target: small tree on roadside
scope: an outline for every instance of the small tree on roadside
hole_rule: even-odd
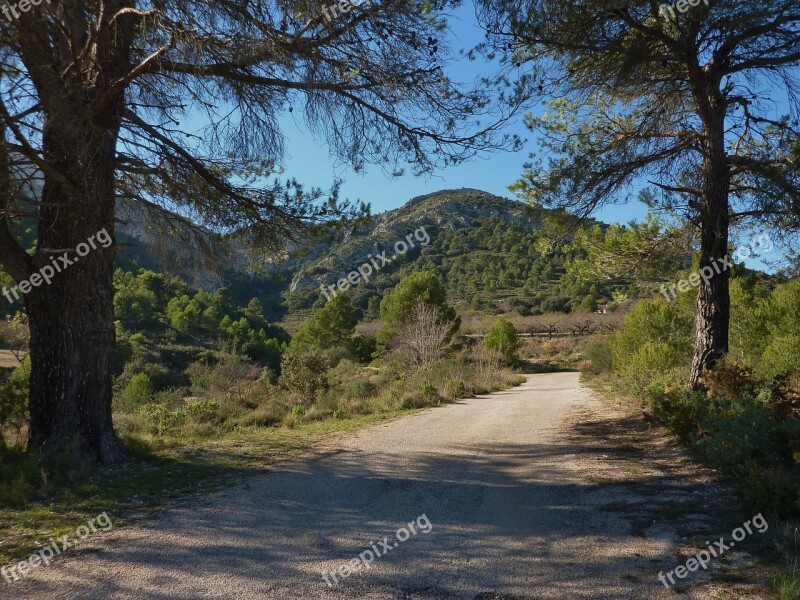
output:
[[[487,333],[484,339],[484,345],[489,353],[498,356],[503,363],[507,365],[511,365],[516,364],[519,360],[518,352],[522,345],[516,329],[509,321],[502,316],[499,316]]]
[[[451,335],[455,334],[460,326],[460,319],[453,308],[446,303],[446,291],[442,283],[436,274],[430,271],[419,271],[403,277],[394,290],[385,296],[380,306],[381,318],[384,323],[384,327],[379,333],[379,341],[385,343],[396,335],[407,324],[414,314],[415,309],[421,302],[438,308],[438,318],[444,323],[449,323]]]

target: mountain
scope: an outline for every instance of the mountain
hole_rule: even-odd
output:
[[[522,314],[573,309],[589,296],[595,299],[610,294],[609,290],[565,280],[563,268],[567,255],[548,248],[542,233],[543,223],[528,205],[481,191],[466,189],[445,190],[414,198],[399,208],[376,215],[348,231],[332,230],[276,253],[264,254],[236,239],[221,259],[216,268],[210,267],[197,246],[184,242],[181,235],[170,241],[137,228],[144,218],[130,213],[120,233],[132,246],[121,252],[121,257],[154,270],[177,274],[191,285],[209,290],[223,286],[228,287],[233,298],[244,304],[253,296],[260,299],[271,319],[296,319],[325,302],[331,288],[360,268],[366,277],[352,275],[347,293],[362,317],[378,318],[381,297],[398,283],[402,274],[417,269],[433,269],[446,284],[451,303],[462,310],[492,313],[516,311]]]

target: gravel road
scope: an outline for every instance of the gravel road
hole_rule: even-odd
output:
[[[625,515],[602,509],[610,499],[576,467],[585,453],[563,432],[566,415],[597,407],[598,400],[579,384],[576,372],[535,375],[518,388],[418,413],[353,433],[321,456],[295,461],[211,496],[194,505],[169,509],[154,520],[95,536],[85,543],[96,551],[70,554],[11,585],[0,580],[0,598],[93,599],[387,599],[650,598],[675,598],[656,580],[657,571],[676,567],[674,533],[656,528],[645,535],[635,532]],[[321,573],[335,571],[369,549],[382,555],[357,572],[326,585]],[[408,540],[399,541],[396,532],[406,526]],[[707,596],[687,593],[686,598]]]

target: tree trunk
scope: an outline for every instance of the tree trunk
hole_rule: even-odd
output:
[[[41,448],[45,455],[68,452],[78,460],[80,455],[89,455],[98,462],[109,464],[122,457],[122,448],[114,433],[111,415],[112,386],[111,363],[114,335],[111,273],[113,257],[111,251],[98,249],[91,251],[109,256],[86,257],[60,274],[47,289],[31,295],[27,302],[30,325],[31,378],[30,383],[30,448]]]
[[[39,217],[39,237],[33,272],[57,264],[62,271],[52,276],[52,282],[33,289],[25,297],[30,324],[31,379],[30,384],[30,448],[40,448],[45,455],[69,453],[75,461],[88,456],[103,464],[115,463],[125,453],[113,430],[111,411],[112,395],[111,356],[115,339],[113,299],[115,153],[120,120],[118,110],[111,109],[105,117],[86,124],[79,120],[51,121],[46,125],[43,140],[47,161],[72,184],[66,187],[46,175]]]
[[[113,278],[117,145],[125,108],[125,94],[132,75],[131,46],[144,13],[136,10],[136,0],[117,0],[102,3],[103,11],[92,11],[83,3],[75,3],[74,9],[52,17],[35,10],[20,16],[16,32],[21,60],[29,74],[42,116],[40,149],[38,138],[27,156],[36,153],[44,183],[38,205],[38,240],[35,254],[29,257],[11,238],[6,226],[0,229],[0,259],[24,294],[30,327],[30,415],[29,448],[53,455],[67,453],[77,461],[88,456],[102,463],[114,463],[124,455],[123,447],[114,434],[111,413],[112,390],[111,357],[114,344]],[[0,201],[6,180],[0,159]]]
[[[724,114],[718,113],[707,124],[708,151],[704,167],[704,187],[701,214],[700,273],[713,274],[701,279],[697,297],[695,323],[695,342],[690,384],[693,389],[702,389],[702,374],[728,353],[730,309],[728,251],[729,225],[729,176],[724,137]]]

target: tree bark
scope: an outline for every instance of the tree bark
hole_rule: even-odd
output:
[[[111,412],[112,391],[111,356],[114,342],[112,272],[113,252],[99,249],[91,251],[102,255],[85,257],[57,277],[48,288],[31,294],[26,303],[30,324],[30,347],[31,367],[30,390],[30,448],[40,448],[45,455],[69,452],[77,460],[86,455],[101,463],[110,464],[123,457],[123,449],[113,431]]]
[[[62,271],[52,276],[52,283],[33,288],[25,297],[30,324],[31,377],[30,382],[30,449],[39,448],[45,455],[70,453],[75,461],[88,457],[104,464],[116,462],[124,455],[123,447],[114,433],[111,414],[112,396],[111,356],[115,340],[113,297],[115,174],[115,156],[122,107],[119,103],[102,116],[87,123],[65,115],[64,120],[52,119],[46,122],[43,140],[45,157],[52,166],[72,183],[67,188],[46,175],[39,215],[39,236],[33,271],[57,264]]]
[[[704,187],[701,207],[700,272],[714,273],[700,281],[696,304],[694,353],[690,381],[691,389],[702,389],[702,376],[705,371],[712,368],[728,352],[729,336],[730,302],[729,288],[730,272],[727,264],[730,217],[729,212],[729,176],[724,135],[724,110],[716,107],[713,115],[706,121],[707,137],[707,151],[704,166]]]
[[[45,455],[68,454],[75,463],[88,457],[106,465],[122,459],[125,450],[114,433],[111,413],[112,393],[111,358],[115,340],[113,297],[114,236],[117,150],[131,65],[131,45],[140,18],[134,0],[116,0],[104,3],[98,23],[81,2],[63,16],[50,17],[33,9],[20,17],[18,31],[20,54],[36,90],[42,113],[40,166],[44,180],[38,211],[38,240],[35,254],[16,272],[8,271],[19,283],[49,269],[57,270],[49,280],[31,288],[24,298],[30,326],[30,416],[29,450],[41,450]],[[42,35],[43,26],[50,34]]]
[[[51,282],[33,288],[24,299],[30,323],[31,380],[30,385],[30,449],[39,448],[45,455],[69,453],[75,461],[88,457],[105,464],[117,462],[125,453],[115,434],[111,417],[111,355],[114,345],[113,273],[115,249],[113,244],[115,191],[116,147],[121,123],[122,99],[89,121],[66,111],[45,121],[43,144],[45,159],[60,176],[52,177],[46,173],[39,216],[39,238],[32,272],[57,264],[61,271],[53,276]]]

